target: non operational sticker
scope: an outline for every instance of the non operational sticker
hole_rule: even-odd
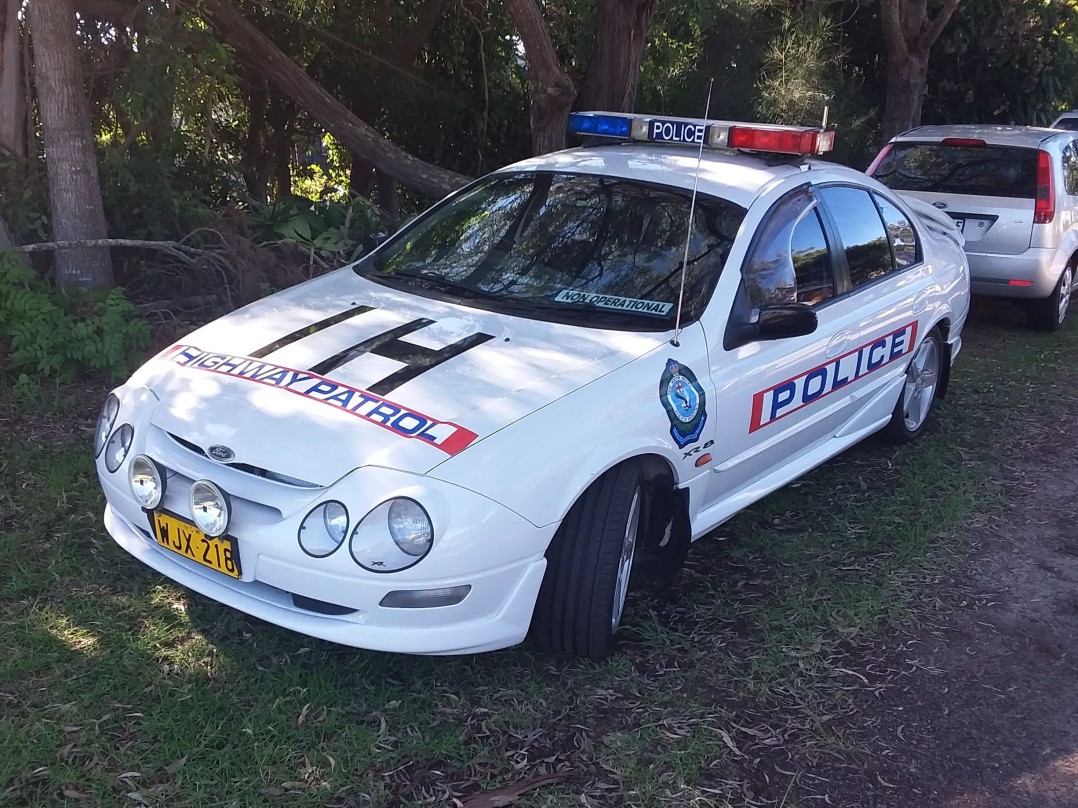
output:
[[[568,303],[575,303],[625,311],[663,316],[671,310],[673,304],[664,302],[628,298],[601,294],[568,290],[562,290],[555,298],[555,302]]]
[[[784,417],[909,354],[916,345],[917,323],[913,322],[825,363],[759,392],[753,395],[749,432],[754,432]]]
[[[659,383],[659,398],[666,412],[671,425],[670,434],[680,449],[700,439],[707,418],[705,393],[693,372],[689,368],[669,358]]]
[[[440,421],[359,388],[336,382],[316,373],[297,370],[251,358],[203,351],[193,346],[175,345],[160,358],[187,367],[237,378],[281,389],[338,409],[393,432],[401,437],[424,441],[451,455],[457,454],[477,439],[477,434],[454,423]]]

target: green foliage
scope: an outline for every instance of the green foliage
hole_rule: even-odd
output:
[[[98,298],[78,293],[71,297],[64,297],[52,291],[33,270],[22,265],[10,253],[0,252],[0,341],[7,343],[10,350],[10,367],[26,371],[20,377],[20,384],[29,385],[32,377],[70,380],[85,372],[104,370],[116,378],[129,372],[134,354],[150,345],[150,332],[145,322],[137,317],[134,307],[118,287]]]
[[[356,197],[348,203],[329,200],[315,201],[295,196],[256,208],[250,213],[249,222],[253,239],[260,244],[290,242],[316,252],[323,257],[354,258],[366,251],[372,237],[385,229],[385,225],[376,207],[365,199]]]

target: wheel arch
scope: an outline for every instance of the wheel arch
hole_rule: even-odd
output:
[[[952,359],[951,352],[952,348],[950,340],[951,320],[947,315],[938,320],[928,331],[929,334],[933,329],[937,329],[940,333],[942,343],[941,347],[943,355],[940,372],[941,376],[937,393],[937,398],[945,398],[949,387]]]

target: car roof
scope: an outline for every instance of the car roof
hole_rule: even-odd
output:
[[[986,124],[964,124],[962,125],[946,125],[924,126],[907,131],[893,138],[893,142],[909,141],[930,142],[952,137],[981,139],[993,145],[1014,146],[1036,146],[1048,139],[1065,133],[1061,131],[1043,127],[1009,126]]]
[[[505,167],[497,173],[523,170],[552,171],[612,176],[693,190],[696,177],[698,151],[694,148],[645,144],[636,145],[620,144],[571,149],[538,156]],[[811,167],[843,168],[823,161],[797,160],[775,162],[753,155],[705,149],[700,159],[699,192],[719,196],[747,209],[768,183],[775,179],[795,175]],[[849,168],[852,176],[865,177]]]

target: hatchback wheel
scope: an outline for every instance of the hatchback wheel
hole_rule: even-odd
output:
[[[1064,270],[1051,296],[1046,299],[1033,301],[1030,310],[1030,323],[1034,328],[1047,331],[1055,331],[1061,328],[1066,319],[1070,304],[1074,279],[1074,265],[1069,265]]]

